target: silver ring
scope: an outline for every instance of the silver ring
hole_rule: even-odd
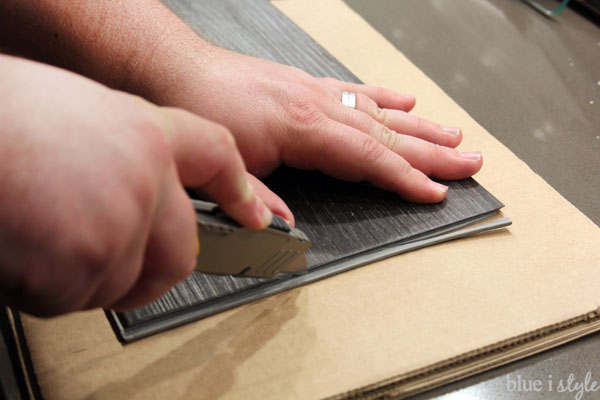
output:
[[[356,104],[356,94],[351,92],[343,91],[342,96],[342,103],[343,105],[351,108],[355,108]]]

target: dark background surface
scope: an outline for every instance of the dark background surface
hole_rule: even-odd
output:
[[[377,0],[344,0],[432,79],[474,118],[595,223],[600,226],[600,30],[595,15],[583,15],[569,7],[553,19],[548,19],[519,0]],[[600,334],[596,334],[558,348],[421,395],[417,399],[469,400],[476,399],[574,399],[576,394],[544,390],[537,392],[510,391],[508,380],[541,380],[546,387],[551,374],[555,386],[572,373],[577,381],[582,382],[589,371],[593,380],[600,382]],[[582,399],[600,399],[600,392],[582,394]],[[556,6],[558,2],[543,1],[543,5]]]
[[[431,78],[476,120],[524,161],[558,191],[599,226],[600,218],[600,28],[593,22],[568,8],[553,19],[546,18],[519,0],[380,0],[375,3],[368,0],[345,0],[348,4]]]

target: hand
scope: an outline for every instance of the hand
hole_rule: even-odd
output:
[[[262,177],[283,163],[300,168],[317,169],[339,178],[356,181],[365,180],[417,202],[438,202],[446,196],[446,188],[429,180],[427,175],[450,180],[471,176],[480,169],[482,162],[480,153],[461,153],[452,149],[462,141],[458,128],[445,128],[407,113],[414,104],[414,98],[378,88],[315,78],[297,69],[219,49],[202,40],[184,23],[157,0],[118,2],[40,0],[35,3],[19,1],[0,2],[0,25],[3,29],[0,43],[22,54],[72,69],[111,86],[138,94],[158,104],[185,108],[228,127],[233,133],[250,172]],[[357,93],[356,111],[340,104],[343,90]],[[270,193],[269,197],[285,217],[291,218],[284,204]]]
[[[295,226],[295,218],[291,211],[282,199],[268,188],[264,183],[248,172],[248,179],[255,192],[272,212],[283,218],[290,226]]]
[[[144,304],[159,296],[192,271],[197,251],[194,211],[182,185],[199,188],[242,224],[252,228],[262,228],[270,222],[271,214],[251,188],[243,163],[231,136],[225,128],[178,109],[160,108],[136,97],[117,92],[71,73],[21,59],[0,55],[0,91],[4,100],[0,112],[0,178],[3,193],[0,197],[0,301],[41,317],[81,309],[99,307],[130,308]]]
[[[482,166],[481,154],[477,152],[462,153],[454,149],[462,139],[460,129],[452,127],[445,127],[409,114],[415,102],[413,97],[400,95],[385,89],[342,82],[329,78],[315,78],[298,69],[220,49],[214,49],[202,55],[202,72],[190,70],[182,73],[181,85],[157,101],[182,107],[227,126],[234,135],[249,171],[260,177],[267,175],[282,163],[302,169],[317,169],[335,177],[352,181],[367,180],[384,189],[397,192],[406,199],[417,202],[439,202],[446,196],[447,188],[430,180],[427,175],[443,179],[461,179],[476,173]],[[341,102],[343,90],[357,93],[356,110],[345,106]]]

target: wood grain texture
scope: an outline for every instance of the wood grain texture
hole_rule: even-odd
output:
[[[266,180],[267,184],[284,199],[296,216],[297,227],[304,231],[313,243],[307,254],[308,275],[325,269],[338,267],[342,261],[347,270],[365,262],[365,257],[378,258],[378,249],[401,244],[419,238],[426,234],[450,228],[461,222],[499,209],[503,205],[472,179],[444,183],[450,186],[449,194],[446,200],[440,204],[424,205],[405,202],[396,195],[376,188],[366,183],[346,183],[325,176],[317,172],[308,172],[282,168]],[[195,272],[155,302],[127,313],[111,314],[113,318],[118,318],[118,331],[123,339],[143,325],[143,337],[149,332],[159,331],[276,293],[282,289],[288,289],[305,283],[292,276],[263,279],[212,275]]]
[[[502,204],[472,179],[444,183],[450,186],[448,197],[443,203],[432,205],[422,205],[405,202],[393,193],[385,192],[365,183],[348,183],[329,178],[317,172],[307,172],[281,168],[265,181],[269,187],[283,198],[296,216],[297,225],[314,242],[307,255],[309,271],[321,270],[344,262],[350,267],[355,256],[373,253],[380,248],[413,240],[427,233],[449,228],[459,223],[501,208]],[[316,76],[332,76],[342,80],[360,82],[355,76],[265,0],[249,2],[240,0],[171,0],[166,2],[172,9],[203,36],[224,47],[298,67]],[[127,333],[143,326],[146,333],[165,329],[231,307],[264,297],[281,287],[290,288],[285,282],[293,277],[262,279],[209,275],[196,272],[159,299],[149,305],[127,313],[109,313],[109,318],[113,318],[113,326],[122,339],[127,340]]]

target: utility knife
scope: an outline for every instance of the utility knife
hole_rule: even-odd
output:
[[[206,273],[215,274],[223,274],[250,277],[270,278],[280,274],[301,274],[306,272],[306,252],[311,244],[305,233],[294,227],[289,226],[281,217],[273,215],[273,221],[267,228],[260,230],[249,229],[242,226],[229,217],[214,203],[191,199],[196,213],[199,250],[197,257],[196,270]]]

